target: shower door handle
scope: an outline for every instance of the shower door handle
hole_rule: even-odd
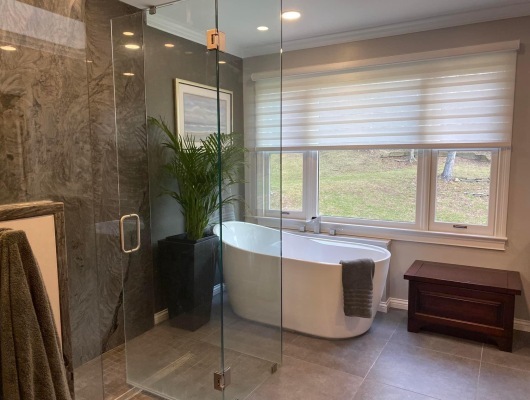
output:
[[[138,251],[141,245],[140,218],[137,214],[129,214],[121,217],[119,222],[120,232],[120,237],[121,251],[126,254],[132,253]],[[137,243],[136,247],[127,250],[125,247],[124,223],[124,221],[130,218],[134,218],[136,223],[136,233]]]

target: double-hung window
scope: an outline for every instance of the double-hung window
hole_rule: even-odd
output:
[[[259,182],[256,207],[261,216],[277,216],[280,210],[288,218],[305,219],[322,214],[324,223],[355,227],[476,235],[501,238],[505,236],[506,208],[513,107],[516,53],[514,48],[448,57],[438,57],[420,61],[389,63],[284,76],[280,87],[278,78],[257,80],[255,84],[256,100],[256,130],[251,145],[257,156],[256,178]]]

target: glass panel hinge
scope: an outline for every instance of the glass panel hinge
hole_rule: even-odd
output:
[[[216,29],[209,29],[206,33],[206,41],[208,50],[218,50],[224,52],[226,51],[226,37],[225,33],[220,31]]]
[[[271,367],[271,374],[273,374],[277,372],[278,368],[278,364],[276,363],[274,363]]]
[[[214,389],[220,391],[224,391],[224,390],[231,382],[231,375],[230,368],[226,368],[223,372],[215,372],[214,375]]]

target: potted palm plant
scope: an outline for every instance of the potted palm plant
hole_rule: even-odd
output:
[[[239,145],[236,133],[213,133],[197,142],[193,136],[174,133],[163,120],[150,117],[149,123],[165,135],[166,140],[163,144],[169,151],[169,160],[164,166],[166,174],[178,184],[177,191],[164,189],[163,193],[172,197],[179,205],[185,221],[185,232],[159,241],[158,251],[161,274],[168,302],[169,315],[175,325],[190,330],[195,330],[209,321],[219,239],[208,229],[211,216],[217,212],[221,213],[222,207],[240,200],[236,195],[226,195],[226,190],[230,185],[241,182],[241,168],[244,163],[245,148]]]

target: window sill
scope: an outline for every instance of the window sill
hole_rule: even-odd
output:
[[[338,236],[357,236],[388,240],[394,240],[421,243],[474,248],[504,251],[507,241],[507,237],[498,237],[475,235],[427,231],[389,227],[370,226],[321,222],[321,233],[327,233],[331,229],[335,229]],[[280,219],[269,217],[250,217],[258,224],[276,228],[280,228]],[[293,219],[281,218],[281,228],[297,230],[304,225],[303,221]]]

